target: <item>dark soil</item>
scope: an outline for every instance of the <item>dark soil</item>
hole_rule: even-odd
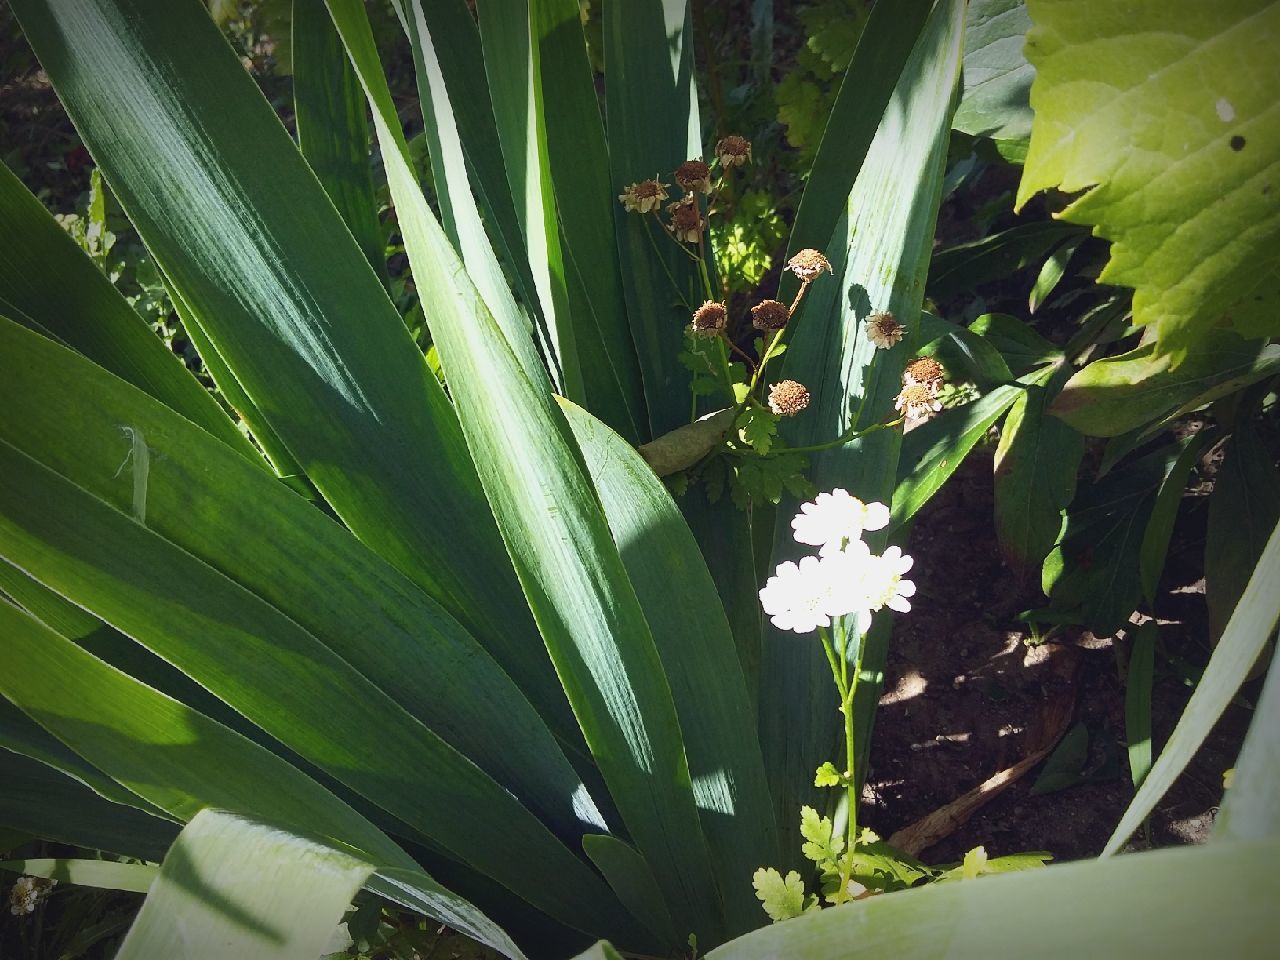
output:
[[[908,551],[917,559],[912,575],[921,592],[911,615],[899,618],[890,651],[885,688],[873,738],[865,821],[886,838],[1022,759],[1037,739],[1057,733],[1044,727],[1054,703],[1073,708],[1070,724],[1084,723],[1089,735],[1088,757],[1078,784],[1037,796],[1031,791],[1045,765],[1041,762],[951,834],[921,854],[928,863],[957,862],[969,848],[984,845],[990,857],[1044,849],[1061,861],[1094,856],[1102,849],[1133,795],[1125,743],[1123,672],[1129,652],[1126,636],[1098,637],[1077,629],[1037,647],[1016,614],[1044,604],[1037,580],[1021,579],[1004,563],[994,538],[992,446],[978,449],[919,516]],[[1168,738],[1192,691],[1184,675],[1202,668],[1210,653],[1203,589],[1204,490],[1185,497],[1157,607],[1162,613],[1153,696],[1154,749]],[[1206,839],[1222,796],[1222,774],[1233,765],[1252,712],[1233,704],[1183,776],[1152,815],[1149,836],[1136,835],[1131,846],[1192,844]],[[1242,699],[1252,703],[1257,691],[1247,684]]]

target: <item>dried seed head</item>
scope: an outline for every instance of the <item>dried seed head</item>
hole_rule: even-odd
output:
[[[768,407],[777,416],[793,416],[804,410],[810,402],[810,393],[803,385],[796,381],[788,379],[775,384],[771,387],[768,397]]]
[[[646,214],[659,209],[661,205],[669,196],[666,190],[666,186],[657,179],[648,179],[625,187],[623,193],[618,196],[627,212],[635,212]]]
[[[906,328],[898,322],[892,314],[887,312],[883,312],[870,315],[865,322],[866,335],[877,348],[889,349],[901,341],[906,332]]]
[[[936,396],[945,378],[945,370],[937,360],[931,357],[918,357],[909,362],[904,371],[902,381],[904,386],[920,385],[928,387],[932,395]]]
[[[702,216],[695,198],[691,195],[666,206],[671,216],[671,228],[677,240],[688,243],[698,243],[706,221]]]
[[[722,168],[727,169],[732,167],[744,165],[751,160],[752,152],[751,142],[738,135],[728,135],[717,142],[715,152]]]
[[[725,329],[727,324],[727,311],[725,305],[718,302],[707,300],[694,312],[692,320],[692,329],[694,333],[704,336],[715,336]]]
[[[674,176],[677,183],[685,192],[691,193],[700,192],[706,194],[711,193],[710,167],[700,159],[694,159],[683,162],[676,170]]]
[[[907,430],[928,419],[935,413],[942,409],[942,405],[935,397],[928,386],[920,384],[906,385],[895,399],[895,408],[905,417]]]
[[[751,309],[754,328],[761,330],[779,330],[785,327],[789,319],[789,307],[779,301],[770,299],[763,301]]]
[[[787,262],[786,269],[790,271],[801,280],[807,282],[831,270],[831,265],[825,256],[818,250],[807,248],[798,252]]]

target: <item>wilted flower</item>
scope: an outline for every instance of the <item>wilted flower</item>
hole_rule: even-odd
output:
[[[683,190],[690,193],[699,192],[706,194],[711,193],[710,167],[700,159],[694,159],[683,162],[676,170],[674,176],[677,183]]]
[[[819,493],[814,501],[801,504],[801,512],[792,519],[793,535],[798,542],[820,547],[819,555],[826,557],[842,551],[849,545],[860,542],[864,531],[881,529],[888,525],[890,518],[889,507],[879,502],[865,503],[839,487],[828,492]]]
[[[658,210],[663,202],[667,199],[666,185],[655,179],[648,179],[625,187],[619,198],[627,212],[636,212],[645,214]]]
[[[698,207],[696,200],[691,196],[668,205],[667,209],[671,216],[671,229],[677,240],[688,243],[697,243],[700,238],[705,222]]]
[[[808,390],[801,384],[795,380],[787,379],[774,384],[770,390],[768,398],[769,409],[777,416],[793,416],[804,410],[810,402],[810,395]]]
[[[715,150],[716,155],[722,167],[726,169],[737,166],[744,165],[752,159],[752,150],[751,143],[743,137],[736,135],[728,135],[718,141]]]
[[[920,384],[910,384],[905,386],[895,400],[895,408],[903,414],[909,426],[923,422],[942,409],[942,404],[936,398],[930,387]]]
[[[891,313],[881,312],[869,316],[864,323],[867,336],[876,347],[883,349],[889,349],[901,341],[906,332],[906,328],[898,322]]]
[[[832,269],[830,263],[820,251],[811,248],[807,248],[798,252],[787,261],[786,268],[801,280],[807,282]]]
[[[763,301],[751,309],[754,328],[761,330],[778,330],[785,327],[790,317],[789,309],[786,304],[776,300],[769,299]]]
[[[23,916],[33,912],[41,899],[57,881],[49,879],[41,879],[28,876],[21,876],[15,883],[10,894],[10,913],[15,916]]]
[[[936,397],[945,377],[945,371],[941,364],[935,359],[930,357],[918,357],[907,364],[903,374],[903,386],[921,385],[929,388],[932,395]]]
[[[715,301],[707,300],[694,312],[691,325],[694,333],[705,336],[715,336],[725,329],[727,324],[727,311],[724,304]]]

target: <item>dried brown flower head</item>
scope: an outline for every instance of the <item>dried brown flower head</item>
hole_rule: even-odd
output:
[[[668,205],[667,209],[671,216],[671,229],[677,240],[688,243],[697,243],[705,226],[705,221],[693,196],[688,196],[680,200]]]
[[[702,160],[698,159],[684,161],[676,170],[674,176],[677,184],[685,191],[689,193],[701,192],[708,195],[711,191],[710,167]]]
[[[727,327],[727,311],[725,305],[716,301],[706,300],[694,313],[692,319],[692,329],[694,333],[705,336],[712,336],[717,335]]]
[[[867,336],[876,347],[883,349],[889,349],[901,341],[906,332],[906,328],[898,322],[892,314],[887,312],[882,312],[870,315],[865,322],[865,328]]]
[[[931,357],[917,357],[907,364],[903,374],[903,386],[921,385],[928,387],[935,397],[945,378],[945,370],[937,360]]]
[[[669,196],[666,190],[666,186],[657,179],[648,179],[625,187],[623,193],[618,196],[627,212],[636,212],[645,214],[658,210],[662,204]]]
[[[942,409],[942,405],[933,394],[929,387],[921,384],[906,385],[895,399],[895,407],[906,419],[908,429],[928,419],[935,413]]]
[[[763,301],[751,309],[754,328],[761,330],[780,330],[786,326],[790,315],[787,305],[779,301],[770,299]]]
[[[727,169],[732,167],[744,165],[752,159],[752,149],[750,141],[738,135],[728,135],[718,141],[715,152],[722,168]]]
[[[822,274],[831,270],[830,262],[819,250],[807,248],[796,253],[786,264],[786,268],[802,281],[809,282]]]
[[[794,380],[787,379],[774,384],[769,391],[768,400],[769,409],[777,416],[793,416],[804,410],[810,403],[810,394],[806,387]]]

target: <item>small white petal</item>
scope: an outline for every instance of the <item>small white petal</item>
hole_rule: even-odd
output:
[[[910,612],[911,608],[910,602],[905,598],[900,595],[896,595],[889,599],[886,605],[891,609],[897,612],[903,613]]]

